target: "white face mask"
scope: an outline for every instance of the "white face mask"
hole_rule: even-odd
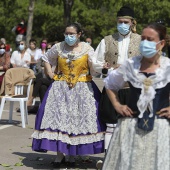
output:
[[[77,41],[77,39],[76,35],[66,35],[65,37],[65,41],[69,46],[73,46]]]
[[[130,25],[129,24],[119,23],[117,24],[117,28],[120,34],[125,35],[127,35],[130,31]]]
[[[25,49],[25,46],[20,44],[19,46],[19,50],[22,51]]]
[[[90,45],[91,45],[91,42],[85,42]]]
[[[5,53],[5,49],[0,49],[0,55],[4,54]]]
[[[156,49],[156,45],[160,43],[162,41],[160,41],[157,43],[153,41],[143,40],[142,42],[141,40],[140,47],[140,51],[143,56],[147,58],[151,58],[155,55],[157,55],[155,54],[159,51]]]

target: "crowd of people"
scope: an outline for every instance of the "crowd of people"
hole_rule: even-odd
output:
[[[141,35],[137,34],[135,15],[133,9],[128,6],[123,6],[117,13],[117,32],[112,35],[105,36],[101,41],[95,51],[91,45],[93,40],[88,36],[84,42],[80,40],[82,33],[81,25],[78,23],[71,23],[66,26],[64,33],[64,41],[52,44],[47,42],[47,38],[42,40],[38,49],[36,40],[31,39],[27,49],[24,39],[18,42],[18,49],[11,54],[6,50],[6,45],[1,39],[0,44],[0,83],[1,83],[6,70],[12,67],[25,67],[33,70],[36,77],[34,85],[33,93],[28,103],[28,107],[32,105],[33,99],[39,95],[41,103],[36,115],[35,126],[35,130],[32,135],[33,140],[32,145],[33,150],[39,152],[55,151],[57,155],[54,162],[51,162],[55,168],[59,168],[63,163],[70,167],[75,167],[75,156],[80,156],[105,153],[105,160],[99,160],[96,165],[98,169],[109,170],[163,170],[170,170],[170,149],[169,151],[170,139],[169,133],[170,129],[169,121],[170,115],[169,99],[170,83],[170,59],[166,57],[165,48],[167,38],[165,25],[161,22],[154,22],[147,25],[143,28]],[[104,75],[104,86],[101,93],[94,82],[93,76]]]
[[[36,113],[38,108],[38,105],[34,106],[32,106],[33,102],[33,99],[38,96],[42,99],[44,94],[46,90],[43,86],[44,84],[40,83],[44,78],[44,81],[49,79],[49,78],[46,73],[44,67],[44,63],[42,59],[42,56],[56,43],[54,42],[47,42],[46,38],[41,40],[40,45],[38,45],[36,40],[32,38],[31,40],[30,38],[28,48],[24,39],[21,39],[17,44],[16,50],[12,50],[9,44],[6,43],[6,39],[1,37],[0,42],[0,88],[4,90],[4,87],[1,88],[1,87],[5,74],[6,71],[11,68],[16,68],[20,69],[21,67],[24,68],[32,69],[34,72],[36,78],[33,82],[33,90],[34,88],[32,95],[30,94],[29,100],[27,103],[28,108],[28,112],[32,112]],[[3,91],[5,90],[1,91],[1,95],[7,95],[5,91]],[[18,113],[21,110],[17,108]],[[5,83],[3,83],[3,86],[5,86]]]

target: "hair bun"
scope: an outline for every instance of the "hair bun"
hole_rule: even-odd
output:
[[[80,23],[76,22],[73,23],[77,25],[81,28],[82,27]]]

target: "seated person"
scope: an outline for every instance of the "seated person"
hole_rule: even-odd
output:
[[[48,77],[49,78],[41,78],[37,80],[34,86],[32,96],[30,101],[32,101],[30,104],[26,104],[29,106],[32,106],[32,103],[34,99],[35,98],[38,96],[40,97],[40,102],[42,102],[44,96],[46,92],[46,91],[53,81],[53,79],[52,79]]]
[[[26,46],[25,41],[20,41],[20,43],[18,47],[18,50],[14,51],[12,54],[10,61],[13,67],[13,68],[18,67],[22,67],[29,68],[30,66],[31,59],[31,55],[26,51]]]
[[[11,54],[12,49],[9,44],[6,43],[6,39],[5,38],[1,38],[0,41],[2,41],[5,45],[6,54],[7,53],[9,53],[10,56]]]
[[[31,58],[30,69],[32,69],[36,75],[36,70],[35,69],[37,61],[35,59],[35,55],[38,49],[36,45],[37,43],[35,39],[30,39],[29,44],[29,46],[26,51],[31,55]]]
[[[44,96],[48,88],[54,80],[49,77],[44,77],[46,78],[36,78],[35,80],[35,84],[34,84],[32,96],[29,99],[29,100],[27,104],[28,108],[28,113],[37,113],[39,106],[40,105],[31,105],[33,104],[33,100],[38,96],[40,97],[40,102],[42,103]]]
[[[5,42],[0,41],[0,87],[1,87],[3,79],[4,76],[6,71],[10,68],[10,57],[9,53],[7,53],[5,49],[6,49],[6,47],[4,43]]]
[[[36,76],[36,78],[34,82],[33,92],[31,97],[30,98],[27,104],[28,108],[28,112],[31,113],[36,113],[38,110],[39,105],[31,105],[33,104],[33,100],[38,96],[40,97],[40,102],[42,103],[44,96],[48,88],[51,84],[53,81],[54,80],[50,78],[46,72],[46,70],[44,70],[45,77],[44,75],[44,77]],[[48,43],[47,47],[48,49],[49,51],[50,49],[51,48],[53,44]],[[56,66],[52,66],[52,70],[55,71]],[[39,64],[35,65],[38,66],[38,65]]]

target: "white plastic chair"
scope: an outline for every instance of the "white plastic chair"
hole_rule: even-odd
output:
[[[0,112],[0,119],[1,121],[2,114],[4,107],[5,101],[10,101],[9,116],[9,123],[13,122],[12,121],[13,107],[15,101],[21,102],[20,103],[20,111],[21,115],[22,127],[25,128],[25,121],[27,125],[28,123],[28,118],[27,103],[29,95],[32,82],[32,79],[30,79],[27,89],[27,93],[24,97],[24,85],[15,85],[15,95],[11,96],[3,96],[1,101]]]

